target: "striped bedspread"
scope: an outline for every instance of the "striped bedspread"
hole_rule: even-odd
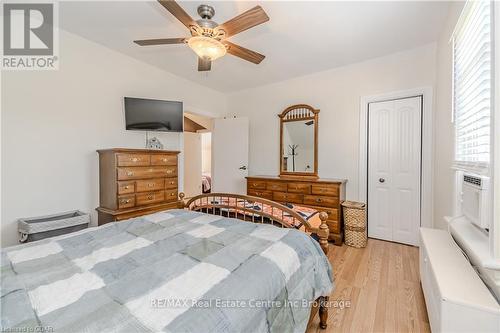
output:
[[[184,210],[172,210],[86,230],[81,232],[1,250],[1,329],[7,331],[98,332],[301,332],[305,330],[310,311],[309,302],[322,295],[329,295],[333,287],[331,266],[316,241],[298,230],[280,228]]]

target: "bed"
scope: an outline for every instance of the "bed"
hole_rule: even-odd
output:
[[[334,286],[331,267],[326,256],[328,232],[326,217],[321,214],[322,222],[319,228],[314,228],[297,213],[287,207],[263,199],[227,194],[228,199],[241,199],[282,211],[300,222],[305,231],[317,235],[318,242],[274,214],[246,207],[229,207],[232,200],[216,203],[215,198],[209,195],[200,196],[182,204],[188,209],[168,210],[63,236],[3,249],[1,253],[1,328],[10,330],[20,328],[38,330],[43,327],[56,332],[129,332],[133,331],[146,332],[166,331],[171,332],[267,332],[304,331],[319,308],[321,327],[326,328],[327,308],[326,301]],[[232,213],[241,220],[231,218]]]
[[[287,203],[285,206],[300,215],[301,219],[296,218],[287,212],[276,208],[272,205],[268,205],[261,201],[248,200],[248,196],[236,196],[228,197],[223,193],[215,193],[208,196],[204,195],[193,198],[189,203],[190,209],[227,217],[232,217],[262,223],[271,223],[269,216],[280,219],[285,223],[286,227],[293,227],[304,230],[304,220],[308,222],[312,227],[319,227],[320,223],[319,214],[318,210],[303,206]],[[265,213],[265,215],[259,214],[261,212]]]

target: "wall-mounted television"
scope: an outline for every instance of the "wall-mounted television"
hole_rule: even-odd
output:
[[[128,130],[156,131],[171,132],[183,132],[183,103],[176,101],[168,101],[128,97],[124,97],[124,101],[126,128]]]

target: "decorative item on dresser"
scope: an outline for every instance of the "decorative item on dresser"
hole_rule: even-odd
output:
[[[343,237],[342,211],[341,205],[345,198],[345,185],[348,180],[342,179],[311,179],[308,177],[302,179],[297,177],[291,178],[287,178],[275,176],[248,176],[247,179],[247,195],[254,196],[283,203],[291,203],[313,208],[319,211],[325,211],[328,215],[327,224],[330,229],[329,240],[333,240],[335,245],[341,245]]]
[[[165,147],[163,145],[158,138],[154,137],[152,138],[147,138],[146,143],[146,148],[148,149],[152,149],[161,150]],[[148,136],[146,131],[146,137]]]
[[[101,225],[109,222],[122,220],[148,214],[167,209],[177,208],[179,204],[178,197],[178,151],[113,148],[115,149],[98,150],[99,160],[100,205],[97,209],[98,213],[98,224]]]

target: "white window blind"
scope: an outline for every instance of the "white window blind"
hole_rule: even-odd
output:
[[[465,7],[453,37],[453,47],[454,53],[453,64],[454,68],[453,75],[454,86],[453,93],[455,129],[456,133],[455,150],[455,159],[457,163],[488,166],[490,159],[490,115],[492,103],[491,93],[492,72],[491,68],[492,44],[491,1],[469,1]]]

